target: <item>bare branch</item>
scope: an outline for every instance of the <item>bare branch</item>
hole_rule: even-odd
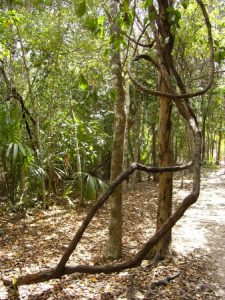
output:
[[[147,44],[142,44],[144,43],[139,42],[140,38],[140,36],[137,41],[126,33],[127,32],[121,31],[121,33],[125,36],[131,41],[137,45],[145,48],[152,48],[154,44],[154,40]]]

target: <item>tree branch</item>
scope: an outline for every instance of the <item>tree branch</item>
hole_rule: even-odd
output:
[[[155,60],[149,55],[145,54],[140,54],[142,55],[138,55],[134,57],[133,61],[137,61],[141,59],[144,59],[150,62],[158,69],[159,69],[159,66]]]
[[[127,34],[125,33],[127,32],[121,31],[122,34],[126,37],[127,37],[127,39],[131,41],[137,45],[145,48],[150,48],[150,50],[153,46],[155,41],[154,40],[147,44],[142,44],[144,43],[139,42],[140,36],[137,41],[133,38]]]
[[[207,12],[203,3],[201,0],[196,0],[200,7],[201,8],[205,23],[207,28],[208,42],[210,50],[210,72],[209,79],[208,83],[203,89],[193,93],[173,94],[163,93],[159,91],[153,90],[141,83],[132,76],[129,67],[128,73],[131,80],[142,92],[150,94],[156,96],[161,96],[176,100],[192,98],[198,96],[205,94],[210,88],[212,86],[214,77],[214,54],[213,41],[211,29],[211,26]]]
[[[192,162],[182,165],[162,168],[154,167],[150,167],[137,163],[132,163],[129,168],[115,179],[104,194],[100,198],[93,206],[87,215],[62,257],[56,268],[43,271],[37,273],[21,276],[16,279],[16,285],[30,284],[44,281],[55,278],[59,278],[66,274],[71,274],[76,272],[83,273],[107,273],[118,272],[127,268],[133,268],[140,264],[143,259],[148,252],[159,240],[162,236],[168,232],[176,222],[178,217],[180,218],[189,205],[190,200],[184,200],[182,204],[172,216],[168,220],[160,230],[155,233],[155,234],[136,255],[132,260],[116,264],[111,264],[100,266],[94,266],[82,265],[67,267],[65,266],[70,256],[76,248],[77,245],[81,239],[83,234],[94,216],[100,207],[105,203],[116,188],[120,184],[130,176],[135,170],[139,170],[152,173],[175,172],[189,168],[192,164]],[[13,285],[13,279],[3,279],[4,284],[7,286]],[[190,201],[194,201],[192,195]],[[190,198],[190,195],[185,198]]]

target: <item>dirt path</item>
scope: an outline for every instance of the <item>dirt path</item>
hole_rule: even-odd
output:
[[[213,285],[217,295],[224,299],[225,299],[225,169],[220,169],[218,172],[209,173],[208,177],[203,177],[201,193],[197,203],[190,208],[182,219],[179,221],[174,230],[174,247],[176,251],[187,255],[197,249],[198,249],[200,253],[208,253],[212,260],[212,265],[215,267],[213,273],[213,278],[215,278]]]

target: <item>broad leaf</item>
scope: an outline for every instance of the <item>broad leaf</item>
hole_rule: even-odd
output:
[[[14,144],[13,155],[13,161],[15,161],[17,157],[18,151],[18,144],[16,143]]]
[[[84,195],[87,200],[95,200],[96,198],[96,190],[95,179],[91,176],[89,175],[87,178],[87,179],[85,187],[85,193]]]
[[[108,187],[108,185],[102,181],[103,180],[98,179],[98,183],[101,191],[104,192]]]
[[[22,144],[20,143],[18,143],[18,145],[19,149],[23,156],[26,156],[26,153],[24,148]]]
[[[12,149],[13,143],[10,143],[6,153],[6,157],[9,157],[11,149]]]

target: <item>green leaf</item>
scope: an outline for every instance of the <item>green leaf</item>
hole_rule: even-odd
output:
[[[98,25],[102,25],[105,19],[105,17],[104,16],[100,16],[97,20],[97,23]]]
[[[81,17],[85,14],[87,9],[86,2],[87,1],[83,0],[78,6],[77,12],[76,12],[78,17]]]
[[[98,179],[98,183],[101,191],[105,191],[108,187],[108,185],[102,181],[103,180]]]
[[[123,9],[124,11],[128,11],[129,10],[130,0],[124,0],[123,5]]]
[[[156,15],[155,11],[151,11],[149,14],[149,19],[150,21],[154,21],[156,17]],[[146,19],[147,21],[147,18]],[[146,23],[147,23],[147,22],[146,21]]]
[[[10,143],[6,153],[6,157],[8,158],[10,154],[11,148],[12,150],[13,143]]]
[[[109,91],[109,95],[112,100],[115,100],[116,98],[116,90],[113,88],[112,87]]]
[[[219,49],[217,49],[215,53],[214,58],[215,62],[218,62],[216,63],[221,64],[225,59],[225,49],[221,48]]]
[[[23,156],[26,156],[26,153],[24,148],[22,144],[20,143],[18,143],[18,145],[19,149]]]
[[[87,200],[95,200],[96,198],[96,190],[95,179],[91,176],[89,175],[87,178],[86,184],[85,187],[85,191],[84,195]]]
[[[14,144],[13,155],[13,161],[15,161],[17,157],[18,151],[18,144],[16,143]]]
[[[167,9],[168,17],[170,24],[173,25],[178,28],[180,27],[179,22],[181,18],[181,14],[179,10],[175,9],[172,7],[168,7]]]
[[[84,91],[87,90],[88,86],[88,82],[82,73],[81,75],[80,73],[79,81],[79,85],[80,89]]]
[[[85,24],[90,31],[95,32],[97,31],[98,27],[98,20],[96,18],[89,16],[88,16],[85,21]]]
[[[154,5],[153,4],[153,0],[144,0],[143,3],[143,7],[146,9],[150,6]]]
[[[182,0],[181,3],[181,4],[184,9],[188,9],[187,8],[189,4],[189,0]]]

